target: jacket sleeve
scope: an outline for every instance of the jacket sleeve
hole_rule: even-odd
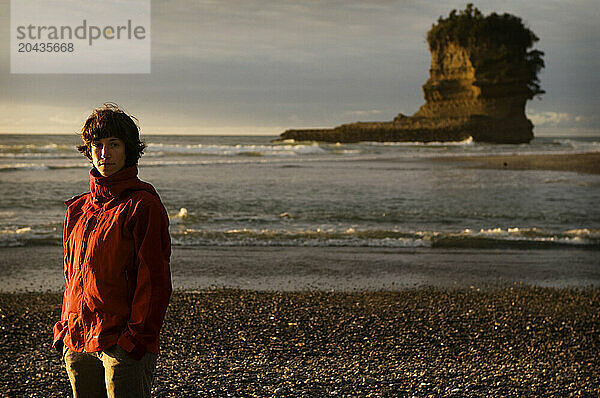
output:
[[[53,328],[53,346],[56,351],[62,351],[63,345],[63,339],[67,330],[68,318],[66,314],[67,308],[67,290],[69,282],[67,278],[68,270],[67,243],[68,227],[68,223],[70,216],[69,208],[67,208],[63,224],[63,273],[65,277],[66,286],[63,295],[61,314],[60,320],[56,322]]]
[[[138,201],[134,206],[128,223],[131,227],[136,254],[137,278],[131,306],[131,314],[126,328],[118,340],[118,345],[126,351],[135,359],[140,359],[153,345],[158,348],[159,333],[164,319],[172,290],[169,260],[171,251],[170,237],[168,229],[169,223],[167,214],[160,200],[152,196],[151,200]]]

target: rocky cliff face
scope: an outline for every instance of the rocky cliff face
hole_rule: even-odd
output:
[[[472,137],[474,141],[501,143],[528,143],[533,137],[533,125],[525,116],[526,101],[532,96],[527,86],[529,73],[524,63],[516,61],[507,66],[506,48],[501,45],[472,46],[469,48],[450,41],[443,48],[432,50],[432,59],[429,79],[423,86],[425,104],[411,117],[400,114],[392,121],[386,122],[345,124],[331,129],[307,130],[289,130],[281,134],[280,139],[311,140],[332,142],[385,141],[459,141]]]
[[[502,76],[502,71],[506,70],[506,65],[492,62],[497,49],[491,48],[487,49],[477,48],[468,49],[450,42],[442,51],[433,51],[429,78],[423,87],[426,103],[415,113],[414,118],[424,118],[441,121],[450,118],[467,118],[473,127],[482,126],[471,133],[475,141],[502,142],[529,142],[533,137],[533,124],[525,117],[525,106],[530,94],[526,84],[528,75],[525,68],[513,70],[511,76]],[[480,66],[475,68],[474,63]]]

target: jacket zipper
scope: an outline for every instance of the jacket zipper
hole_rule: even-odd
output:
[[[81,266],[85,259],[89,234],[91,228],[94,226],[95,220],[93,216],[86,221],[84,232],[84,235],[82,241],[82,245],[80,255],[80,266]]]
[[[82,240],[82,244],[79,258],[80,278],[81,289],[82,295],[81,306],[82,324],[82,328],[84,339],[84,353],[85,351],[85,340],[87,340],[87,332],[85,329],[85,322],[83,322],[84,306],[85,306],[84,293],[83,267],[84,261],[85,263],[85,259],[90,231],[95,221],[93,216],[86,221],[84,231],[84,235]]]

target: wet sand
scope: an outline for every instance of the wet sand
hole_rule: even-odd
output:
[[[549,170],[566,171],[593,174],[600,174],[600,152],[591,152],[593,153],[569,154],[521,155],[485,156],[469,156],[447,157],[433,158],[437,161],[462,163],[469,167],[475,167],[514,170]]]
[[[162,335],[163,352],[159,359],[153,396],[220,397],[231,396],[288,397],[343,396],[386,397],[405,396],[428,397],[598,396],[600,392],[599,332],[600,322],[600,289],[560,289],[517,286],[498,289],[411,289],[394,292],[262,292],[243,290],[209,290],[192,293],[176,292],[171,301]],[[69,395],[68,381],[58,354],[51,350],[51,326],[60,314],[60,295],[55,293],[27,293],[23,294],[0,294],[2,325],[0,336],[0,390],[3,396],[62,397]]]
[[[578,249],[574,246],[561,249],[443,249],[410,249],[345,247],[174,247],[171,262],[173,286],[181,290],[198,290],[216,288],[280,291],[320,290],[324,291],[385,290],[392,291],[422,287],[455,288],[511,286],[515,283],[544,287],[600,287],[600,270],[597,250]],[[62,268],[62,248],[58,246],[36,246],[32,247],[0,248],[0,292],[60,292],[64,287]]]

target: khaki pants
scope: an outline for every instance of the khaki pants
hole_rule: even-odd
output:
[[[90,353],[83,352],[81,353],[65,348],[64,357],[66,368],[71,384],[73,392],[73,398],[93,398],[97,397],[110,398],[149,397],[153,379],[153,371],[156,364],[157,355],[152,353],[146,353],[140,361],[133,360],[119,345],[115,345],[103,351]]]

